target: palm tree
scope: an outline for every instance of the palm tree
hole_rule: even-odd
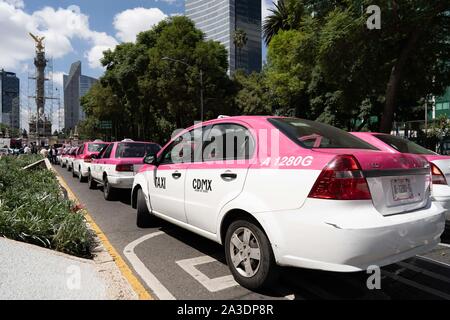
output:
[[[265,20],[263,24],[263,29],[264,39],[267,46],[273,37],[281,30],[285,30],[289,29],[289,14],[288,9],[286,5],[285,0],[279,0],[278,3],[274,3],[275,8],[269,10],[271,13]]]
[[[238,68],[241,67],[241,57],[242,49],[246,46],[248,39],[246,32],[242,29],[236,29],[234,34],[233,41],[238,51],[237,59],[238,61]]]

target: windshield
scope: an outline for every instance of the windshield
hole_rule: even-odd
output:
[[[116,154],[116,158],[142,158],[148,155],[155,155],[160,151],[160,146],[156,144],[146,143],[120,143],[117,147]]]
[[[436,153],[421,146],[411,141],[395,136],[384,134],[376,135],[374,136],[391,147],[398,151],[402,153],[418,154],[431,155],[436,155]]]
[[[103,143],[89,143],[88,146],[88,151],[91,152],[100,152],[104,147],[108,145],[109,144]]]
[[[329,125],[313,121],[294,118],[272,118],[268,120],[283,133],[292,140],[304,148],[313,149],[359,149],[378,150],[378,149],[354,136],[344,131]]]

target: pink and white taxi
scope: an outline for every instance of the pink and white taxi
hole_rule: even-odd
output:
[[[442,156],[415,143],[406,139],[399,137],[381,133],[363,132],[354,132],[352,134],[367,142],[381,150],[391,153],[397,153],[414,154],[422,156],[430,162],[431,166],[433,187],[432,188],[432,198],[446,209],[447,224],[450,225],[450,156]]]
[[[155,155],[161,148],[158,144],[147,142],[138,142],[128,139],[118,142],[112,142],[105,148],[93,159],[88,171],[88,184],[90,189],[95,189],[98,183],[103,186],[104,196],[105,200],[113,200],[115,197],[115,189],[131,189],[133,184],[134,176],[143,165],[143,160],[146,155]]]
[[[239,117],[224,117],[193,126],[173,138],[157,155],[144,158],[145,165],[135,177],[132,192],[132,206],[137,209],[137,224],[141,227],[147,226],[156,216],[224,245],[227,262],[234,277],[241,285],[253,289],[266,286],[276,279],[279,265],[344,272],[361,271],[372,265],[384,266],[429,251],[439,243],[444,227],[444,210],[430,201],[431,174],[428,162],[419,156],[383,152],[346,132],[321,123],[293,118],[244,116]]]
[[[89,170],[93,157],[96,157],[103,148],[107,147],[108,143],[106,143],[100,140],[94,140],[96,141],[83,143],[79,148],[76,155],[75,159],[73,161],[73,168],[72,172],[74,177],[78,177],[79,181],[82,182],[88,177]]]

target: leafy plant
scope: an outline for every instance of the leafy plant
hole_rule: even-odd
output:
[[[0,235],[9,239],[21,241],[81,257],[91,257],[90,251],[93,241],[93,237],[86,225],[85,220],[80,210],[73,211],[74,204],[63,197],[58,183],[54,174],[47,170],[38,168],[24,171],[23,167],[40,159],[40,156],[23,156],[18,158],[5,157],[0,159]]]

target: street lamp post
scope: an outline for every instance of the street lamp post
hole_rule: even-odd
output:
[[[203,72],[201,68],[199,68],[200,72],[200,97],[201,117],[201,122],[203,122],[204,118],[204,96],[203,77]],[[176,59],[168,57],[163,57],[162,60],[166,60],[180,63],[185,65],[189,67],[193,67],[193,66],[181,60]]]

